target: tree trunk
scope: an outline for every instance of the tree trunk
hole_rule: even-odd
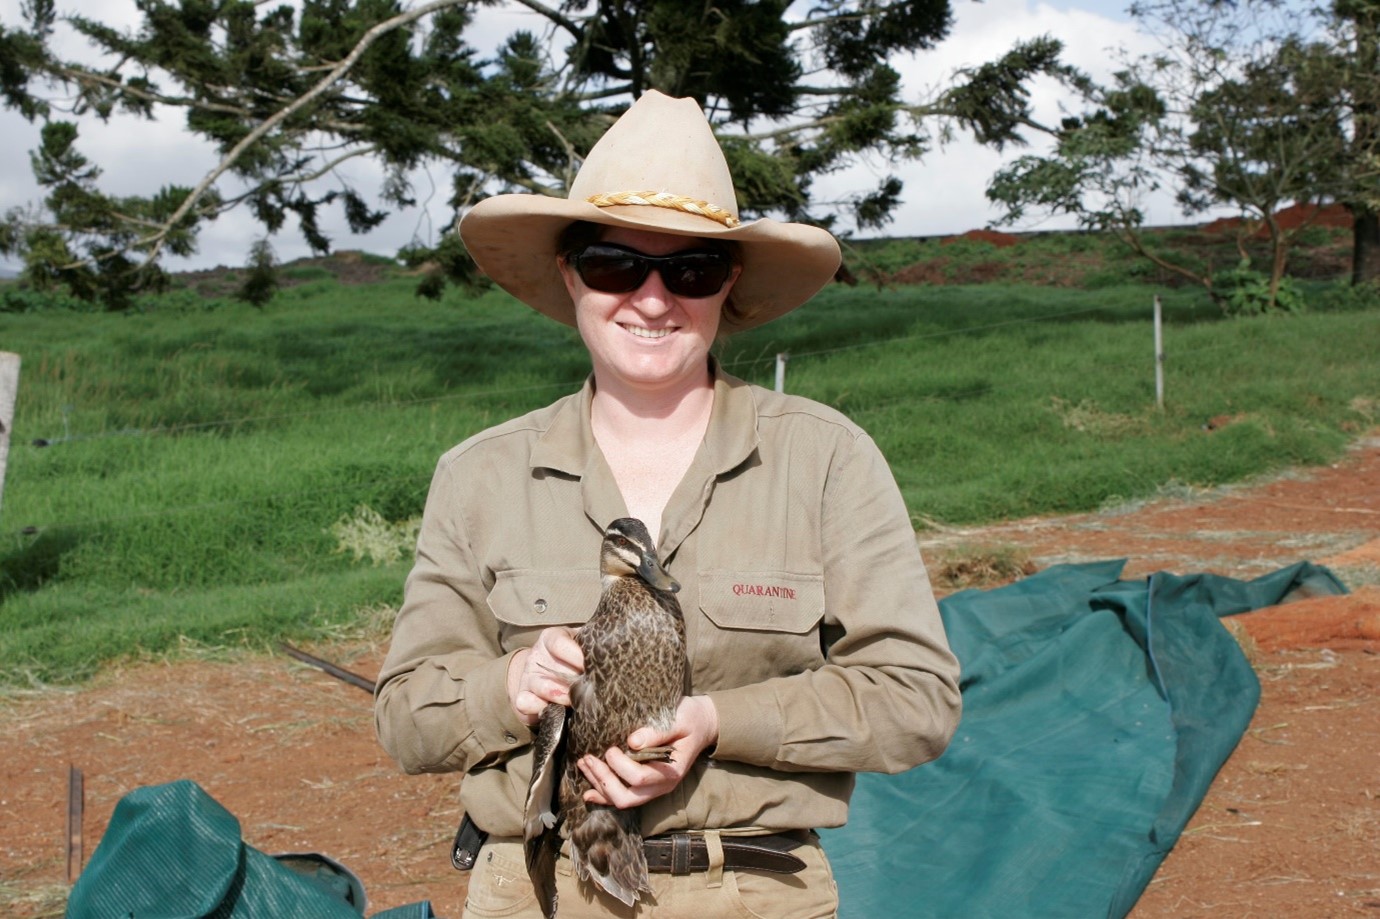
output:
[[[1354,222],[1353,233],[1353,249],[1352,284],[1357,285],[1380,281],[1380,213],[1365,208],[1353,206],[1352,210]]]
[[[1269,294],[1268,311],[1273,312],[1277,309],[1279,289],[1286,269],[1290,240],[1278,226],[1271,226],[1274,233],[1271,241],[1272,255],[1269,285]]]

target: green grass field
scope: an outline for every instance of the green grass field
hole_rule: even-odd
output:
[[[265,310],[178,293],[130,315],[45,311],[0,315],[0,348],[23,356],[18,405],[0,516],[0,684],[79,681],[113,660],[307,640],[359,627],[399,601],[412,531],[437,456],[461,438],[577,389],[588,369],[577,335],[494,291],[472,300],[452,291],[439,303],[417,299],[407,277],[354,287],[315,277],[284,291]],[[1009,285],[827,289],[802,311],[722,344],[719,357],[732,373],[771,387],[776,353],[789,352],[785,388],[835,406],[869,429],[889,458],[918,528],[1089,509],[1187,486],[1209,486],[1336,457],[1349,440],[1380,422],[1380,302],[1318,290],[1312,311],[1288,318],[1229,320],[1199,292],[1164,291],[1167,405],[1155,407],[1151,309],[1154,287],[1123,283],[1078,290]],[[1209,433],[1204,424],[1224,414],[1236,422]]]

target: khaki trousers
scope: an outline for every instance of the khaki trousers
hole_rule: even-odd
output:
[[[563,852],[557,865],[558,919],[611,916],[626,919],[719,919],[724,916],[751,919],[827,919],[837,914],[838,896],[829,863],[817,840],[813,838],[793,851],[807,866],[796,874],[722,870],[722,859],[711,858],[711,870],[687,875],[650,874],[652,892],[630,907],[575,877],[569,857]],[[462,919],[505,917],[512,919],[543,919],[526,871],[521,838],[507,837],[486,840],[471,876]],[[716,832],[705,833],[711,853],[718,851],[714,839]]]

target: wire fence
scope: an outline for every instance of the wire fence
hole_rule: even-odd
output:
[[[525,395],[543,391],[570,392],[582,385],[584,378],[525,386],[467,390],[408,400],[376,400],[345,406],[279,413],[253,415],[200,422],[161,424],[138,428],[72,433],[65,424],[63,434],[29,439],[18,446],[31,449],[53,449],[68,444],[123,438],[163,437],[179,434],[304,420],[327,416],[388,411],[460,401]],[[113,516],[46,522],[0,531],[0,538],[38,535],[49,530],[91,528],[188,514],[342,492],[362,487],[356,483],[256,495],[252,498],[201,502]],[[1091,307],[909,335],[888,337],[834,347],[789,352],[790,361],[833,356],[901,343],[949,338],[1017,326],[1061,321],[1104,312],[1105,307]],[[981,387],[930,394],[925,399],[959,401],[1027,385],[1015,378],[1007,383],[984,383]],[[722,362],[723,368],[738,375],[770,364],[784,355],[768,354]],[[1240,345],[1225,343],[1177,351],[1176,358],[1203,354]],[[372,481],[373,486],[414,482],[420,477],[412,475]],[[1147,344],[1147,361],[1163,359],[1158,342],[1153,356]],[[777,379],[781,383],[782,366],[778,362]],[[871,405],[875,409],[891,403]]]
[[[583,384],[583,378],[566,381],[496,389],[478,389],[410,400],[378,400],[346,406],[273,414],[246,416],[202,422],[179,423],[74,434],[67,430],[61,435],[31,438],[26,446],[41,448],[77,442],[130,437],[159,436],[245,426],[385,409],[392,410],[453,401],[507,396],[546,390],[567,391]],[[836,347],[789,353],[792,359],[827,356],[905,342],[958,336],[1018,325],[1054,321],[1101,312],[1102,308],[1089,308],[928,333],[891,337]],[[774,358],[767,356],[759,358],[746,358],[724,363],[723,368],[730,371],[771,362]]]

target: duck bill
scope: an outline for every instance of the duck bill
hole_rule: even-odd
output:
[[[680,584],[666,572],[654,555],[649,553],[643,555],[641,563],[638,568],[638,573],[641,578],[656,589],[671,593],[677,592],[680,588]]]

